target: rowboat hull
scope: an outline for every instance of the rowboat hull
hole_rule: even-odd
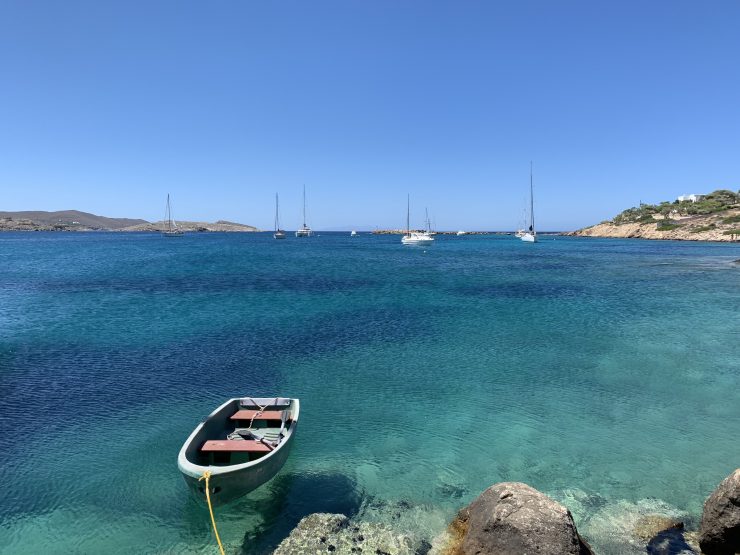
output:
[[[297,399],[290,399],[290,422],[284,437],[272,451],[257,459],[245,463],[229,465],[206,464],[199,450],[206,439],[218,439],[229,426],[229,419],[240,402],[239,398],[229,400],[216,410],[202,423],[195,429],[183,446],[178,457],[178,466],[189,488],[198,499],[205,500],[205,481],[200,479],[206,471],[212,472],[209,481],[211,504],[218,505],[227,503],[251,492],[270,480],[282,469],[290,453],[298,423],[299,403]]]

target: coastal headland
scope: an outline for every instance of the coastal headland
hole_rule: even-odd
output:
[[[704,241],[740,241],[740,194],[729,190],[718,190],[703,196],[697,200],[678,200],[671,202],[666,201],[656,205],[645,204],[625,210],[611,220],[571,232],[563,235],[587,237],[636,238],[649,239]]]
[[[160,232],[166,230],[166,221],[151,222],[141,219],[119,218],[111,218],[74,210],[48,212],[42,211],[0,212],[0,231],[76,231],[85,232],[94,231],[137,232]],[[214,222],[194,222],[177,220],[177,226],[181,231],[190,232],[256,232],[261,230],[253,226],[221,220]]]

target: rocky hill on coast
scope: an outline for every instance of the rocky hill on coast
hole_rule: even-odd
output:
[[[255,227],[243,224],[221,220],[212,223],[201,222],[177,221],[177,228],[182,231],[187,232],[256,232],[260,230]],[[130,232],[158,232],[166,230],[166,222],[161,221],[157,222],[148,222],[120,229],[117,231]]]
[[[151,222],[141,219],[119,218],[110,218],[74,210],[48,212],[40,211],[0,212],[0,231],[114,231],[137,232],[158,232],[165,230],[165,222]],[[256,227],[227,221],[220,220],[214,223],[204,222],[192,222],[178,221],[177,225],[180,230],[188,232],[252,232],[259,231]]]
[[[98,230],[113,231],[136,225],[147,223],[145,219],[109,218],[75,210],[65,210],[52,212],[40,211],[0,212],[0,230],[5,231],[85,231]]]
[[[710,241],[740,241],[740,193],[727,190],[718,190],[701,197],[697,201],[687,200],[661,203],[657,205],[644,204],[624,211],[611,220],[565,234],[573,236],[679,240]]]

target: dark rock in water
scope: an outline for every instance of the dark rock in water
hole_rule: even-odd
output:
[[[740,467],[722,481],[705,502],[700,529],[700,545],[703,552],[707,555],[732,555],[740,552]]]
[[[465,495],[466,491],[464,487],[454,485],[450,484],[442,484],[436,488],[438,492],[442,495],[446,497],[459,499]]]
[[[649,555],[698,555],[696,551],[688,544],[684,538],[681,528],[673,527],[659,533],[649,541],[646,550]]]
[[[432,549],[432,544],[425,540],[422,540],[419,545],[415,551],[414,555],[427,555]]]
[[[450,528],[451,535],[459,540],[450,551],[464,555],[520,555],[524,553],[536,553],[542,555],[593,555],[587,543],[579,536],[569,510],[544,494],[523,483],[499,483],[487,489],[465,509],[461,510]]]

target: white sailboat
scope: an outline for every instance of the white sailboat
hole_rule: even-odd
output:
[[[537,242],[537,236],[535,228],[534,216],[533,203],[533,187],[532,166],[532,162],[530,165],[530,225],[527,231],[523,233],[520,237],[521,240],[525,242]]]
[[[295,237],[312,237],[313,233],[310,227],[306,223],[306,207],[305,184],[303,190],[303,225],[300,229],[295,232]]]
[[[433,243],[434,239],[428,232],[412,232],[410,229],[410,199],[407,195],[407,220],[406,233],[402,238],[401,242],[405,245],[429,245]]]
[[[356,230],[352,230],[350,235],[351,237],[355,237],[358,236],[358,235]]]
[[[183,231],[178,228],[176,223],[171,216],[170,197],[168,193],[167,198],[166,212],[165,219],[165,224],[166,228],[162,233],[163,236],[168,237],[176,237],[183,236]]]
[[[286,235],[284,231],[280,229],[279,220],[279,202],[278,195],[276,192],[276,200],[275,221],[275,225],[274,223],[275,230],[273,235],[275,239],[285,239]]]

